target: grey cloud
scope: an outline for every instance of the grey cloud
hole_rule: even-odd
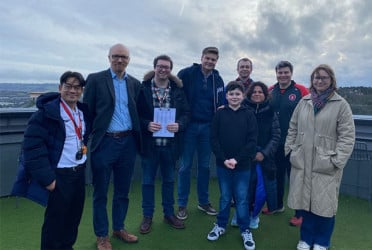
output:
[[[217,67],[226,81],[236,76],[236,61],[244,55],[254,59],[253,77],[271,83],[275,81],[274,66],[278,60],[287,59],[295,64],[295,79],[306,83],[312,69],[319,63],[328,63],[335,68],[339,82],[359,84],[367,79],[372,79],[370,68],[372,64],[372,16],[368,13],[372,7],[372,1],[365,0],[343,1],[315,1],[295,0],[225,1],[221,0],[199,1],[186,0],[130,1],[124,3],[120,0],[104,1],[67,1],[37,0],[23,1],[21,6],[18,1],[2,0],[0,4],[3,13],[0,17],[0,30],[2,53],[0,60],[0,81],[11,78],[21,81],[29,79],[53,79],[66,69],[79,69],[83,74],[108,68],[107,53],[109,48],[113,43],[122,42],[130,48],[132,60],[128,68],[129,72],[138,78],[142,78],[144,72],[152,68],[152,59],[159,54],[165,53],[171,56],[175,63],[175,71],[194,62],[200,62],[201,51],[205,46],[214,45],[220,48],[221,54]]]

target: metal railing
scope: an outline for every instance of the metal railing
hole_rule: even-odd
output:
[[[369,200],[371,204],[372,196],[372,165],[371,161],[372,141],[372,116],[354,116],[354,120],[356,127],[356,132],[357,142],[355,145],[353,153],[345,168],[340,192]],[[20,151],[21,143],[23,139],[23,133],[26,127],[28,119],[36,109],[30,108],[28,109],[0,109],[0,197],[9,195],[17,173],[18,157]],[[137,159],[134,175],[134,179],[139,180],[142,172]],[[91,174],[89,168],[87,170],[87,184],[91,179]],[[212,160],[211,168],[212,168],[211,174],[215,176],[215,167]]]

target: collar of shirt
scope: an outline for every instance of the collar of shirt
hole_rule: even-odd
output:
[[[111,73],[112,79],[118,79],[117,74],[114,72],[113,71],[110,67],[110,71]],[[124,77],[123,75],[123,80],[127,80],[128,76],[128,75],[125,71]]]

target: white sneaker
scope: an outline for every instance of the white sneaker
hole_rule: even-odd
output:
[[[321,246],[317,244],[314,244],[313,249],[314,250],[326,250],[329,248]]]
[[[241,234],[241,235],[243,239],[243,243],[246,250],[255,250],[255,242],[254,242],[252,233],[248,230],[247,230],[245,231]]]
[[[221,227],[217,226],[219,225],[215,223],[214,225],[215,225],[208,235],[207,238],[208,240],[213,241],[217,240],[220,236],[221,234],[222,236],[225,232],[225,229]]]
[[[302,241],[300,240],[297,245],[297,250],[310,250],[310,245],[309,245],[304,241]]]

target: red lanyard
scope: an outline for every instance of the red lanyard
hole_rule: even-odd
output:
[[[81,132],[82,130],[82,123],[80,119],[80,115],[78,116],[79,122],[79,126],[77,126],[75,120],[72,115],[70,111],[66,105],[62,100],[61,103],[65,111],[69,117],[70,119],[73,123],[75,130],[76,133],[80,141],[82,138]]]

